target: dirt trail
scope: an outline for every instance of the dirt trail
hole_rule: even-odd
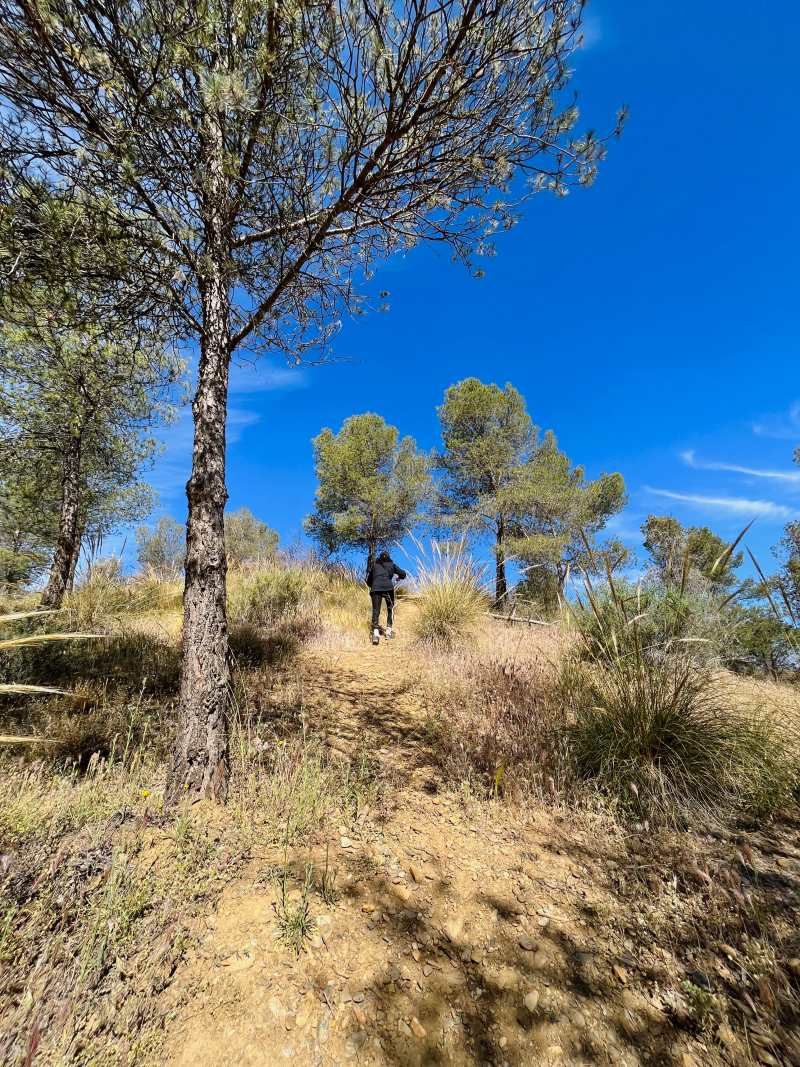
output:
[[[375,648],[306,653],[300,667],[305,703],[333,749],[348,757],[364,747],[399,774],[391,809],[371,814],[291,852],[290,867],[298,887],[307,864],[337,869],[335,903],[312,894],[313,934],[298,960],[275,938],[278,855],[253,858],[244,874],[226,890],[168,991],[168,1042],[161,1062],[174,1067],[214,1067],[228,1063],[266,1067],[285,1062],[323,1067],[350,1062],[368,1065],[595,1065],[680,1064],[686,1067],[727,1062],[709,1041],[676,1028],[666,1013],[666,992],[673,981],[670,952],[655,941],[641,917],[621,913],[617,889],[622,870],[618,840],[550,812],[515,813],[500,805],[477,804],[438,790],[436,773],[424,737],[419,665],[403,637]]]

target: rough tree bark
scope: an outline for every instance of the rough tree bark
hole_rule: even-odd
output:
[[[203,295],[204,328],[196,394],[193,403],[195,430],[191,478],[187,484],[188,512],[179,720],[167,790],[167,802],[173,804],[184,794],[203,795],[224,801],[227,794],[228,752],[227,709],[230,677],[227,653],[226,570],[223,517],[227,494],[225,483],[225,425],[229,367],[227,289],[219,276],[209,282]]]
[[[40,601],[42,608],[57,609],[61,607],[69,582],[77,552],[79,527],[81,451],[81,435],[74,435],[62,458],[61,499],[59,518],[58,538],[48,580]]]
[[[496,536],[496,546],[495,550],[496,562],[495,595],[495,606],[499,608],[503,607],[507,594],[507,584],[505,562],[506,564],[504,543],[505,539],[505,525],[501,517],[498,522]]]
[[[192,470],[187,487],[188,509],[179,723],[166,790],[167,805],[173,805],[183,796],[206,796],[222,802],[227,798],[229,760],[227,715],[230,683],[227,634],[226,591],[227,564],[224,537],[226,416],[230,355],[230,290],[226,276],[229,248],[223,205],[225,181],[223,173],[220,117],[210,116],[206,134],[206,265],[201,279],[202,331],[197,390],[193,401],[194,435]]]

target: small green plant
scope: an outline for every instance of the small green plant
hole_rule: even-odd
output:
[[[124,853],[116,849],[111,858],[111,862],[104,886],[98,890],[90,906],[86,936],[82,944],[79,972],[81,980],[95,981],[102,975],[112,955],[120,952],[131,938],[135,922],[147,912],[153,904],[148,884],[137,877]]]
[[[336,882],[338,874],[338,867],[331,867],[329,857],[329,844],[326,844],[326,849],[325,862],[320,874],[318,885],[318,890],[325,904],[329,906],[333,906],[338,902],[340,894]]]
[[[309,898],[313,889],[313,864],[306,865],[304,881],[297,897],[291,898],[288,886],[289,873],[285,855],[284,863],[279,883],[279,898],[275,906],[277,924],[276,939],[280,941],[298,957],[306,941],[311,935],[315,926],[315,921],[311,914]]]
[[[681,984],[681,988],[686,998],[690,1014],[697,1029],[702,1032],[709,1032],[722,1017],[722,1011],[716,996],[709,991],[687,980]]]

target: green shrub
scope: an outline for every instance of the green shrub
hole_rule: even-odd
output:
[[[238,572],[229,589],[229,617],[231,622],[264,628],[268,628],[311,610],[315,581],[319,577],[314,570],[298,565],[281,566],[275,565],[258,570]]]
[[[680,824],[698,817],[721,818],[743,812],[766,815],[782,806],[791,796],[797,782],[797,758],[775,724],[766,718],[737,712],[723,702],[710,672],[682,654],[659,660],[633,655],[599,662],[583,669],[583,685],[576,690],[575,721],[570,732],[577,773],[595,780],[624,806],[645,818]]]
[[[621,656],[640,654],[651,660],[680,651],[698,663],[708,663],[720,659],[730,645],[736,622],[702,578],[694,575],[683,589],[654,582],[635,586],[615,580],[612,587],[604,586],[597,590],[587,589],[574,615],[589,659],[612,661]]]

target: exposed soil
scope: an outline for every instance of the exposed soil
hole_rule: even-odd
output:
[[[546,810],[525,811],[444,791],[427,736],[421,666],[403,637],[391,642],[334,652],[307,652],[291,670],[302,689],[304,718],[344,760],[366,750],[393,778],[385,803],[299,848],[253,853],[196,931],[195,944],[163,995],[166,1043],[160,1062],[176,1067],[214,1067],[221,1064],[376,1065],[695,1064],[799,1062],[791,1005],[798,988],[796,975],[765,990],[760,1004],[743,944],[698,943],[686,909],[702,907],[717,870],[748,870],[766,905],[787,915],[787,955],[798,955],[793,923],[800,887],[800,839],[797,826],[783,828],[780,841],[746,829],[734,840],[722,836],[699,841],[682,869],[673,850],[655,847],[646,834],[625,835],[602,818]],[[297,904],[309,868],[315,885],[308,899],[314,924],[298,958],[276,935],[281,882],[287,870],[290,903]],[[726,1008],[718,1017],[689,1011],[680,985],[687,980]],[[335,899],[324,900],[319,883],[335,875]]]

